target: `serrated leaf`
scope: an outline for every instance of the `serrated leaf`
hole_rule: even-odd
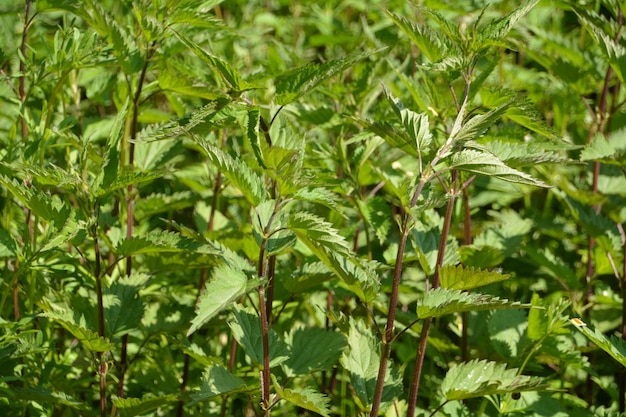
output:
[[[391,229],[393,217],[389,203],[382,197],[372,197],[365,201],[358,199],[357,203],[366,223],[372,227],[381,245],[382,245],[388,234]]]
[[[372,333],[371,329],[364,324],[349,317],[348,347],[344,352],[341,358],[341,363],[346,370],[350,373],[350,379],[356,393],[362,402],[367,405],[371,402],[374,393],[380,360],[380,342]],[[400,394],[401,390],[402,381],[396,373],[392,371],[390,362],[385,377],[385,384],[383,390],[383,401],[389,401],[396,397]]]
[[[442,393],[448,401],[461,400],[485,396],[526,391],[535,391],[547,387],[542,378],[518,375],[518,369],[506,369],[506,365],[484,360],[474,360],[469,362],[453,365],[445,376],[441,386]]]
[[[195,318],[191,321],[191,326],[187,333],[187,337],[193,333],[221,311],[231,306],[235,301],[248,292],[248,278],[244,272],[225,264],[217,266],[213,271],[211,280],[207,284],[199,299]]]
[[[349,56],[344,58],[334,60],[330,60],[322,64],[308,64],[285,73],[277,77],[275,82],[276,86],[276,92],[275,103],[281,106],[288,104],[298,99],[316,87],[325,80],[345,70],[360,60],[380,51],[381,50],[375,50]]]
[[[202,143],[201,146],[210,162],[214,164],[221,173],[228,178],[233,185],[239,190],[252,206],[257,206],[267,198],[267,193],[263,181],[243,160],[235,158],[222,150],[207,143]]]
[[[304,375],[315,370],[331,370],[333,366],[337,363],[346,344],[346,338],[341,334],[337,332],[315,328],[299,328],[291,330],[287,338],[288,342],[291,347],[291,357],[283,364],[289,370],[288,375]]]
[[[530,304],[523,304],[519,302],[512,302],[506,299],[501,299],[494,296],[483,294],[468,293],[460,290],[455,290],[443,288],[437,288],[426,293],[421,301],[418,302],[417,310],[417,314],[420,319],[431,317],[439,317],[448,314],[473,311],[519,308],[530,308]]]
[[[455,142],[464,142],[475,139],[484,134],[496,121],[502,117],[509,108],[515,104],[518,98],[514,96],[497,107],[484,114],[478,115],[473,117],[463,125],[454,136],[453,138]]]
[[[129,277],[123,278],[119,278],[109,287],[103,290],[103,298],[106,333],[111,337],[126,333],[139,327],[144,313],[144,304],[138,293],[149,277],[145,275],[136,274]]]
[[[408,153],[418,158],[421,161],[428,148],[432,141],[432,135],[430,131],[428,115],[425,113],[417,113],[411,110],[402,107],[390,93],[386,92],[387,101],[389,102],[394,112],[404,128],[405,136],[411,140],[407,143],[413,151]]]
[[[42,317],[46,317],[58,323],[68,331],[81,342],[82,345],[88,350],[94,352],[103,352],[112,350],[113,346],[110,341],[100,336],[94,331],[81,326],[75,323],[60,312],[55,312],[49,311],[41,314]]]
[[[17,243],[11,234],[3,228],[0,228],[0,257],[13,257],[16,253],[18,247]]]
[[[12,387],[8,389],[4,387],[0,389],[0,397],[4,397],[16,401],[21,401],[45,403],[59,404],[76,409],[88,410],[88,406],[84,403],[73,398],[65,393],[53,391],[53,389],[41,387]]]
[[[191,396],[194,402],[203,401],[213,397],[236,391],[246,386],[245,381],[241,378],[234,375],[221,365],[215,364],[206,369],[202,376],[200,389],[193,392]]]
[[[510,275],[502,273],[496,270],[495,271],[476,269],[472,267],[465,267],[461,265],[456,266],[452,265],[447,265],[439,268],[439,275],[441,287],[456,290],[466,290],[508,279]]]
[[[601,160],[610,157],[614,156],[616,152],[615,148],[607,141],[606,137],[602,134],[598,134],[593,137],[590,143],[583,148],[580,155],[580,161],[588,161]]]
[[[527,174],[512,168],[506,165],[494,155],[470,149],[465,149],[452,155],[449,167],[451,169],[456,169],[497,178],[506,181],[514,183],[530,185],[541,187],[549,188],[550,186],[539,180],[535,179]]]
[[[346,240],[327,222],[321,218],[305,212],[291,213],[288,223],[289,229],[295,232],[301,242],[305,244],[312,253],[341,279],[344,284],[360,298],[366,301],[371,301],[376,295],[379,284],[374,263],[365,263],[353,255]]]
[[[282,389],[275,376],[271,374],[274,388],[280,398],[293,404],[298,407],[308,410],[325,417],[330,417],[330,407],[329,409],[330,398],[310,388],[292,389]]]
[[[196,43],[188,39],[178,32],[174,31],[174,33],[179,40],[186,46],[199,58],[217,72],[217,73],[233,92],[239,93],[251,88],[253,88],[253,86],[244,81],[236,70],[226,61],[207,52]]]
[[[260,318],[236,306],[233,310],[232,314],[232,318],[228,323],[236,340],[245,350],[248,355],[259,364],[263,364],[263,351]],[[286,361],[289,357],[289,351],[288,347],[274,330],[270,329],[268,336],[269,342],[270,367],[274,367]]]
[[[483,26],[478,33],[478,43],[487,47],[493,45],[493,43],[504,39],[508,34],[516,23],[532,9],[540,0],[526,0],[510,13]]]
[[[254,106],[249,108],[247,112],[245,130],[247,138],[250,143],[257,161],[262,168],[266,168],[261,148],[259,131],[260,127],[260,113],[258,107]]]
[[[626,341],[616,337],[612,337],[609,339],[596,329],[592,329],[584,322],[580,319],[574,318],[569,321],[576,327],[576,329],[579,331],[600,348],[612,357],[623,366],[626,367]]]
[[[158,230],[155,230],[147,233],[122,240],[115,250],[119,255],[124,257],[139,254],[157,253],[166,252],[180,252],[195,251],[212,254],[217,254],[216,250],[210,246],[202,243],[182,236],[178,233]]]
[[[446,51],[451,47],[448,39],[440,35],[440,33],[432,29],[426,25],[415,24],[406,18],[387,11],[388,15],[396,25],[400,28],[428,59],[432,63],[440,61],[443,57]]]
[[[153,396],[148,394],[140,398],[125,398],[113,397],[112,402],[123,417],[130,417],[144,415],[149,412],[155,410],[164,405],[175,402],[179,400],[179,395],[175,394],[160,396]]]

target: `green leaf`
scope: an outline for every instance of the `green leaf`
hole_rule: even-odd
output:
[[[570,319],[570,321],[579,331],[600,348],[612,357],[623,366],[626,367],[626,342],[620,338],[612,336],[610,339],[605,337],[602,333],[597,330],[589,328],[585,322],[577,318]]]
[[[454,153],[451,158],[449,169],[456,169],[497,178],[509,182],[549,188],[550,186],[539,180],[535,179],[529,175],[510,167],[506,165],[494,155],[470,149],[465,149],[460,152]]]
[[[3,228],[0,228],[0,257],[13,257],[17,252],[17,247],[18,249],[17,243],[11,234]]]
[[[113,346],[108,340],[100,336],[95,332],[79,325],[73,322],[67,313],[49,311],[41,314],[42,317],[46,317],[59,324],[76,337],[87,350],[94,352],[103,352],[112,350]]]
[[[379,282],[375,269],[376,264],[373,262],[367,263],[355,257],[352,253],[346,240],[327,222],[321,218],[305,212],[291,213],[288,223],[289,229],[295,232],[301,242],[322,262],[330,269],[337,274],[344,284],[360,298],[366,301],[370,301],[376,296]]]
[[[245,380],[234,375],[221,365],[215,364],[206,369],[202,376],[200,389],[193,392],[191,396],[194,402],[204,401],[213,397],[234,392],[246,387]]]
[[[590,143],[583,148],[580,155],[580,161],[590,161],[601,160],[609,158],[614,156],[616,152],[615,148],[607,141],[606,137],[602,134],[598,134],[593,137]]]
[[[267,193],[262,179],[242,160],[234,157],[214,146],[204,142],[200,144],[210,162],[214,164],[220,172],[227,177],[230,181],[243,195],[248,200],[252,206],[257,206],[267,198]]]
[[[129,277],[123,278],[119,278],[109,287],[103,290],[103,296],[106,333],[111,337],[123,334],[138,328],[141,322],[144,311],[144,304],[139,294],[140,291],[149,278],[147,275],[135,274]]]
[[[508,34],[516,23],[532,9],[540,0],[526,0],[515,9],[507,15],[488,23],[478,31],[478,43],[483,47],[488,47],[494,45],[499,45],[498,41],[503,40]]]
[[[516,308],[529,308],[530,304],[523,304],[519,302],[513,302],[490,295],[469,293],[459,290],[455,290],[443,288],[438,288],[427,292],[417,306],[417,314],[420,319],[431,317],[439,317],[448,314],[470,311],[492,310]]]
[[[25,401],[29,403],[47,403],[58,404],[75,409],[87,410],[88,408],[86,404],[73,398],[65,393],[53,391],[53,389],[41,387],[15,387],[13,386],[9,389],[2,387],[0,390],[0,397],[4,397],[14,401]]]
[[[184,237],[177,233],[160,230],[155,230],[147,233],[122,240],[116,249],[117,253],[123,257],[139,254],[143,254],[169,252],[183,252],[194,251],[211,254],[219,254],[214,248],[206,244]]]
[[[261,327],[260,318],[242,309],[236,305],[232,312],[232,318],[228,323],[236,340],[245,350],[248,355],[259,364],[263,364],[263,353]],[[290,356],[288,347],[274,330],[271,328],[268,335],[269,339],[269,345],[270,367],[274,367],[289,359]]]
[[[501,118],[510,107],[515,104],[518,98],[514,96],[497,107],[484,114],[478,115],[473,117],[463,125],[457,133],[452,137],[456,143],[462,143],[471,140],[473,140],[483,135],[488,129],[494,125],[497,120]]]
[[[221,311],[231,306],[237,300],[251,289],[248,285],[248,278],[244,272],[229,265],[223,264],[214,268],[211,279],[207,284],[198,301],[198,305],[195,318],[191,321],[191,326],[187,333],[187,337],[192,334]]]
[[[316,87],[325,80],[343,71],[351,66],[355,63],[367,57],[380,51],[381,50],[375,50],[349,56],[344,58],[334,60],[330,60],[322,64],[308,64],[282,74],[276,78],[276,92],[275,103],[281,106],[288,104],[298,99]]]
[[[172,394],[161,396],[154,396],[150,394],[146,394],[141,398],[125,398],[113,397],[112,402],[119,411],[121,416],[125,417],[129,417],[145,415],[149,412],[157,409],[165,405],[175,402],[179,400],[179,394]]]
[[[426,57],[432,63],[440,61],[444,56],[447,50],[451,48],[450,41],[438,32],[426,25],[415,24],[404,17],[388,11],[387,13],[391,19],[409,38],[420,50]]]
[[[409,140],[406,144],[413,150],[408,154],[415,156],[421,161],[428,148],[432,141],[432,135],[429,129],[429,121],[427,113],[417,113],[405,108],[389,93],[385,91],[387,99],[391,106],[394,112],[404,128],[405,135]],[[402,149],[406,151],[406,145]]]
[[[243,80],[237,71],[226,61],[205,51],[196,43],[188,39],[183,35],[176,31],[173,32],[179,40],[186,46],[199,58],[217,72],[217,73],[231,90],[237,94],[254,87]]]
[[[274,388],[280,398],[293,404],[298,407],[308,410],[325,417],[330,417],[330,407],[329,409],[330,398],[310,388],[292,389],[282,389],[274,374],[271,374]]]
[[[255,106],[251,106],[247,112],[245,123],[245,130],[248,141],[249,141],[257,161],[262,168],[266,168],[264,161],[260,139],[259,131],[260,127],[260,115],[259,108]]]
[[[470,267],[447,265],[439,268],[439,274],[441,287],[456,290],[466,290],[490,284],[496,282],[508,279],[510,275],[501,273],[499,270],[492,271],[477,269]]]
[[[124,134],[124,125],[126,121],[126,114],[128,111],[128,99],[117,114],[107,141],[105,150],[105,154],[102,160],[102,169],[94,181],[92,192],[97,193],[101,190],[109,188],[115,181],[119,175],[120,163],[120,142]]]
[[[286,338],[291,348],[291,357],[283,364],[288,370],[288,375],[303,375],[315,370],[332,370],[332,367],[337,363],[346,344],[346,338],[340,333],[322,329],[314,328],[298,328],[292,330]]]
[[[350,373],[350,379],[356,394],[365,406],[370,404],[373,396],[377,378],[380,359],[380,342],[372,333],[371,329],[361,322],[349,317],[348,347],[344,352],[341,358],[341,363],[346,370]],[[389,401],[398,396],[401,390],[401,386],[402,382],[398,375],[391,372],[391,363],[389,363],[385,377],[385,384],[383,390],[383,401]]]
[[[542,378],[518,375],[518,369],[506,369],[506,365],[484,360],[475,360],[452,366],[445,376],[441,386],[442,392],[447,401],[462,400],[490,395],[539,390],[547,387]]]

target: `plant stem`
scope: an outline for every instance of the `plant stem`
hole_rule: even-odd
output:
[[[429,332],[432,320],[430,317],[424,320],[420,339],[419,348],[416,356],[413,375],[409,397],[407,417],[413,417],[414,415],[419,388]],[[432,284],[433,289],[439,288],[440,284],[439,274],[443,263],[447,241],[449,234],[453,211],[455,202],[456,186],[458,171],[453,170],[451,176],[452,188],[450,198],[447,205],[442,230],[435,269]]]
[[[101,270],[101,263],[100,259],[101,255],[97,233],[97,231],[93,230],[92,235],[94,242],[95,262],[94,275],[96,282],[98,317],[98,333],[100,337],[105,338],[105,327]],[[107,411],[106,377],[108,369],[106,357],[106,354],[102,352],[98,352],[98,367],[100,394],[100,413],[101,417],[106,417]]]

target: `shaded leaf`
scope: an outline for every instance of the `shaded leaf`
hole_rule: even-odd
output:
[[[179,395],[175,394],[171,394],[162,396],[153,396],[148,394],[140,398],[123,398],[115,397],[111,400],[115,406],[123,417],[128,417],[144,415],[149,412],[157,409],[162,406],[175,402],[179,400]]]
[[[194,402],[207,400],[208,399],[220,395],[233,392],[246,387],[244,380],[234,375],[221,365],[215,364],[206,369],[202,376],[200,389],[193,392],[192,397]]]
[[[298,328],[291,331],[287,338],[291,348],[291,357],[283,364],[295,375],[303,375],[315,370],[331,370],[333,366],[337,363],[346,344],[346,338],[340,333],[322,329],[314,328]]]
[[[261,327],[260,318],[236,306],[233,310],[232,314],[232,318],[228,323],[232,331],[233,335],[245,350],[247,354],[259,364],[263,364],[263,353]],[[289,359],[289,351],[288,347],[274,330],[270,328],[269,335],[269,343],[270,367],[276,366]]]

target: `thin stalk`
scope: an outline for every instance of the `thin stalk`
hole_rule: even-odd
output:
[[[138,79],[137,88],[133,97],[132,113],[130,127],[130,137],[128,163],[131,168],[134,164],[135,140],[137,136],[138,126],[139,103],[147,72],[151,56],[154,50],[156,43],[156,39],[148,49],[143,66]],[[119,378],[117,394],[120,398],[124,397],[124,393],[125,375],[128,368],[128,334],[124,334],[122,337],[120,358],[119,365]],[[133,235],[134,225],[134,212],[135,186],[131,183],[127,188],[126,223],[126,235],[127,239],[131,239]],[[133,259],[131,255],[126,258],[126,276],[131,276],[133,267]]]
[[[430,317],[424,321],[420,338],[419,348],[416,356],[409,397],[407,417],[414,417],[417,398],[423,367],[424,360],[429,332],[432,321]],[[447,204],[438,252],[432,283],[433,290],[440,287],[440,268],[442,267],[450,229],[455,201],[456,189],[456,184],[458,176],[458,171],[453,170],[451,176],[452,190],[450,199]]]
[[[105,332],[104,309],[103,302],[102,280],[101,271],[101,264],[100,260],[101,254],[99,245],[99,241],[97,236],[97,232],[94,229],[93,233],[95,260],[95,264],[94,275],[96,283],[98,314],[98,332],[100,337],[105,338]],[[97,358],[98,356],[99,367],[98,372],[99,376],[100,396],[100,413],[101,417],[105,417],[107,413],[106,377],[108,369],[107,363],[106,354],[102,352],[98,352]]]
[[[381,355],[378,374],[370,413],[370,417],[377,417],[382,399],[385,377],[395,329],[395,315],[397,306],[399,286],[403,269],[403,261],[408,235],[410,231],[410,226],[411,216],[409,212],[405,212],[401,227],[401,237],[397,253],[395,265],[387,319],[384,335],[382,342],[383,345]],[[410,207],[414,207],[421,192],[427,181],[424,178],[419,184],[413,196]],[[436,164],[437,157],[433,160]]]
[[[621,282],[622,302],[622,339],[626,341],[626,238],[623,227],[620,226],[620,230],[622,237],[623,259]],[[622,413],[626,410],[626,368],[620,368],[621,374],[619,388],[619,412]]]
[[[271,398],[270,385],[271,381],[270,368],[269,335],[271,308],[266,302],[266,287],[269,282],[274,280],[275,268],[268,268],[269,260],[275,256],[267,257],[266,248],[268,237],[264,237],[260,249],[257,270],[259,278],[264,283],[258,288],[259,306],[259,313],[261,324],[262,343],[263,353],[263,367],[260,374],[261,396],[261,407],[264,413],[265,417],[270,417],[271,405],[272,407]],[[277,202],[268,222],[263,231],[263,236],[268,236],[271,230],[274,219],[280,208],[280,202]],[[271,275],[268,271],[271,271]]]
[[[464,216],[463,227],[463,245],[472,245],[472,233],[471,210],[469,202],[469,192],[467,187],[463,187],[463,212]],[[460,347],[461,351],[461,357],[462,361],[467,361],[469,357],[468,344],[468,332],[469,316],[467,312],[462,312],[462,323]]]
[[[22,56],[19,65],[19,74],[18,94],[22,107],[21,111],[25,113],[25,103],[26,99],[25,82],[25,61],[27,49],[28,34],[30,23],[30,11],[33,0],[27,0],[25,6],[24,26],[20,48]],[[15,278],[13,289],[14,314],[16,322],[20,320],[21,316],[19,305],[19,281]],[[33,221],[30,209],[24,208],[27,221],[28,237],[32,245],[34,234],[34,228]],[[28,135],[28,128],[26,119],[23,115],[21,118],[21,129],[22,139],[25,141]],[[18,270],[16,261],[16,271]]]

